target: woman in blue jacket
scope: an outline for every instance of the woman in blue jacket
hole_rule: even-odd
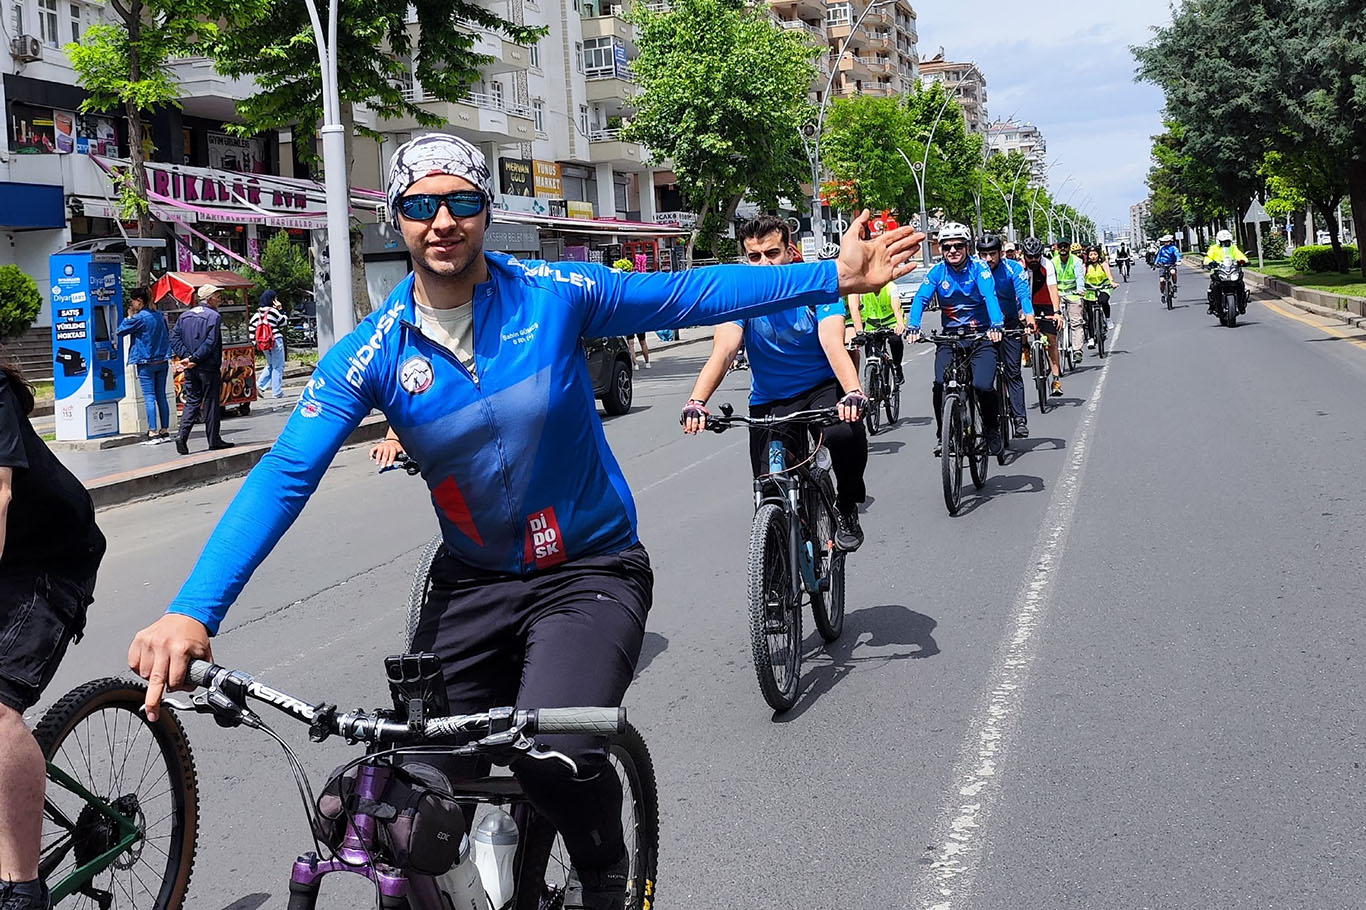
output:
[[[118,334],[129,336],[128,362],[136,366],[147,412],[148,426],[147,440],[166,440],[169,436],[169,405],[166,388],[170,347],[169,332],[166,317],[160,313],[145,289],[136,289],[129,294],[128,316],[118,326]]]

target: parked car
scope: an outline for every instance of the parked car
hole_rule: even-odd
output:
[[[630,410],[633,397],[633,373],[630,351],[624,336],[610,336],[602,338],[585,339],[584,346],[595,395],[602,403],[607,414],[614,416],[624,415]]]

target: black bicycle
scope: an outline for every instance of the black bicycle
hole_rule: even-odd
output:
[[[1009,391],[1004,350],[998,342],[997,350],[996,387],[999,400],[998,421],[1002,442],[1000,450],[997,454],[998,464],[1004,466],[1008,460],[1011,441],[1013,437],[1014,413]],[[1022,337],[1028,333],[1023,329],[1002,330],[1002,337]]]
[[[1167,309],[1172,311],[1178,282],[1178,272],[1176,266],[1160,266],[1163,270],[1162,291],[1163,300]]]
[[[953,357],[945,372],[942,390],[940,456],[945,502],[950,515],[956,516],[961,508],[963,467],[967,464],[974,487],[980,490],[986,483],[989,456],[981,409],[972,385],[971,356],[979,343],[989,343],[988,334],[977,332],[957,334],[933,334],[920,338],[919,342],[952,346]]]
[[[780,713],[791,708],[798,699],[803,641],[801,623],[803,595],[808,598],[817,630],[826,642],[836,641],[842,632],[845,608],[845,552],[835,546],[836,509],[831,457],[826,447],[817,442],[808,458],[793,465],[781,436],[773,436],[767,445],[769,472],[754,480],[755,512],[751,530],[748,560],[748,593],[752,655],[761,692],[769,706]],[[742,417],[728,404],[721,405],[721,415],[707,417],[706,428],[719,433],[739,424],[770,431],[791,426],[803,432],[840,423],[838,408],[810,410],[777,417]]]
[[[1102,284],[1087,284],[1084,302],[1087,333],[1094,342],[1097,354],[1101,358],[1106,357],[1108,328],[1106,319],[1098,298],[1099,293],[1107,293],[1116,287],[1109,281]]]
[[[877,329],[861,333],[853,339],[854,344],[865,348],[863,390],[869,401],[864,413],[864,423],[869,435],[876,435],[880,428],[880,410],[886,413],[888,427],[894,425],[899,418],[902,381],[898,378],[896,366],[890,353],[889,342],[897,333],[888,329]]]
[[[1042,331],[1037,331],[1031,334],[1030,353],[1032,375],[1037,394],[1040,413],[1046,413],[1049,408],[1049,387],[1051,376],[1049,349],[1047,337]],[[1039,319],[1051,318],[1046,316]]]

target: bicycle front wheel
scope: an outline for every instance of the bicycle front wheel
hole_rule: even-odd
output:
[[[966,445],[963,422],[963,406],[957,393],[944,396],[942,408],[941,449],[941,468],[945,503],[950,515],[957,515],[961,505],[963,464]]]
[[[748,586],[751,644],[757,678],[764,700],[776,711],[786,711],[794,705],[798,696],[802,641],[800,604],[793,592],[793,567],[790,562],[788,516],[776,503],[766,503],[755,513],[750,540],[748,564]]]
[[[438,533],[432,540],[427,543],[419,557],[410,591],[409,603],[404,643],[404,651],[409,651],[420,620],[421,611],[430,591],[431,577],[431,570],[444,545],[443,537]]]
[[[886,372],[884,386],[885,390],[884,403],[888,424],[893,426],[899,419],[901,400],[901,383],[897,379],[894,373],[896,366],[889,366]]]
[[[173,711],[165,707],[154,724],[141,715],[146,685],[109,677],[87,683],[60,698],[45,714],[33,733],[49,766],[40,855],[40,874],[52,891],[53,903],[76,908],[108,906],[141,910],[181,910],[195,860],[198,812],[197,781],[193,759],[184,730]]]
[[[966,424],[970,440],[968,450],[970,475],[975,489],[982,489],[986,481],[990,456],[987,446],[983,416],[974,393],[967,407],[968,417]]]
[[[884,392],[881,381],[881,371],[878,365],[870,361],[865,369],[864,392],[868,399],[863,418],[868,435],[876,435],[880,426],[879,405]]]
[[[639,731],[628,723],[624,732],[610,737],[608,748],[609,764],[622,783],[622,824],[628,862],[625,910],[645,910],[653,905],[655,898],[659,839],[658,827],[659,811],[656,775],[650,753]],[[543,848],[535,858],[524,857],[515,904],[516,910],[542,910],[562,907],[572,864],[562,839],[556,833],[548,851]],[[533,825],[550,825],[542,816],[535,815]],[[546,831],[546,840],[551,840],[551,832]]]
[[[821,473],[819,481],[820,491],[812,491],[815,518],[812,534],[818,581],[822,583],[821,590],[811,592],[811,601],[813,617],[818,632],[826,642],[833,642],[841,636],[844,618],[845,596],[845,554],[835,546],[835,516],[832,504],[834,492],[828,475]]]

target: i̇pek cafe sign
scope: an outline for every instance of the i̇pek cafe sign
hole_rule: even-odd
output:
[[[286,228],[321,229],[327,227],[323,188],[311,181],[284,177],[148,162],[146,184],[154,215],[165,221],[188,223],[200,222],[242,224],[260,224]],[[93,193],[80,193],[86,216],[120,218],[111,179],[101,170],[104,185]],[[118,173],[128,166],[122,162],[108,161],[110,168]]]

